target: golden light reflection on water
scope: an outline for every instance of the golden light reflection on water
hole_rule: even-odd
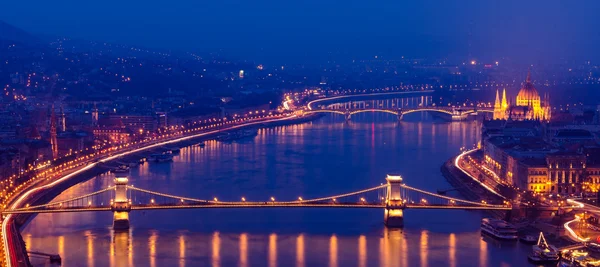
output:
[[[242,233],[241,235],[240,233],[240,243],[239,245],[240,249],[240,267],[247,267],[248,265],[248,238],[246,233]]]
[[[87,248],[87,266],[92,267],[94,266],[94,238],[92,232],[88,230],[89,231],[85,231],[86,240]]]
[[[114,231],[110,231],[110,238],[111,238],[109,246],[109,264],[111,267],[115,265],[115,243],[114,245],[115,240]]]
[[[132,229],[129,229],[128,234],[128,238],[127,242],[128,246],[128,258],[129,266],[133,266],[133,233]]]
[[[456,265],[456,237],[454,233],[451,233],[449,237],[449,263],[450,267],[455,267]]]
[[[484,241],[483,238],[480,238],[480,266],[486,266],[487,264],[487,242]]]
[[[336,236],[334,235],[333,234],[330,238],[329,251],[329,258],[330,256],[329,265],[331,267],[337,267],[338,265],[338,257],[337,259],[338,253],[338,241]]]
[[[58,237],[58,254],[60,255],[64,255],[65,251],[64,249],[65,241],[65,237],[62,235]]]
[[[150,236],[149,239],[149,255],[150,265],[151,267],[155,267],[156,265],[156,244],[158,237],[156,231],[152,231]]]
[[[421,231],[420,240],[420,266],[425,267],[428,265],[428,234],[427,230],[423,230]]]
[[[380,259],[380,266],[385,267],[389,266],[389,250],[387,249],[389,245],[388,238],[389,238],[388,234],[388,230],[386,227],[384,230],[384,235],[380,240],[379,248],[380,254],[379,261]]]
[[[179,237],[178,242],[179,240],[179,265],[180,267],[184,267],[185,265],[186,248],[186,244],[184,235],[182,233]]]
[[[408,249],[407,240],[405,235],[402,235],[401,238],[401,255],[402,265],[400,266],[409,266],[408,263]]]
[[[219,267],[220,265],[220,242],[221,244],[219,232],[214,232],[212,239],[212,266],[215,267]]]
[[[401,240],[404,239],[402,231],[398,229],[389,229],[388,232],[388,237],[389,241],[386,249],[389,251],[388,255],[390,258],[388,261],[390,265],[388,266],[399,266],[403,255],[403,249]]]
[[[269,237],[269,241],[268,258],[268,266],[271,267],[276,267],[277,265],[277,236],[275,233],[271,233]]]
[[[304,253],[305,249],[304,240],[304,236],[305,235],[301,234],[296,238],[296,266],[299,267],[304,267],[305,265],[305,257]]]
[[[361,267],[366,267],[367,259],[367,243],[366,236],[362,235],[359,236],[358,245],[358,266]]]
[[[67,260],[65,266],[151,266],[162,266],[165,262],[161,255],[172,258],[171,266],[195,266],[208,263],[206,258],[200,260],[196,257],[193,248],[201,247],[212,243],[212,257],[211,266],[227,266],[236,265],[240,267],[253,266],[257,264],[271,266],[292,266],[303,267],[316,265],[333,267],[344,266],[353,266],[364,267],[376,265],[390,267],[434,266],[434,262],[444,262],[444,266],[459,267],[458,261],[473,263],[471,259],[459,258],[458,248],[459,240],[463,236],[463,242],[470,242],[472,249],[469,253],[471,258],[479,252],[479,261],[474,259],[477,266],[490,266],[489,246],[484,240],[474,239],[471,233],[467,235],[452,233],[447,234],[433,233],[426,230],[408,231],[384,228],[380,237],[364,234],[357,236],[348,236],[335,234],[325,235],[287,234],[283,235],[275,234],[262,235],[258,234],[255,242],[250,242],[250,233],[225,233],[217,232],[201,234],[178,233],[159,238],[159,231],[147,231],[144,238],[149,246],[132,246],[132,231],[114,232],[110,230],[112,238],[110,245],[102,242],[102,234],[89,230],[83,231],[78,238],[69,235],[50,239],[54,245],[39,249],[40,240],[27,234],[23,236],[26,242],[42,252],[53,250],[47,248],[54,248],[64,254]],[[141,251],[142,258],[135,259],[132,252],[137,249]],[[103,250],[110,251],[109,258],[101,254]],[[80,253],[74,253],[72,249],[80,246]],[[210,246],[202,249],[209,255]],[[409,254],[409,247],[413,248]]]

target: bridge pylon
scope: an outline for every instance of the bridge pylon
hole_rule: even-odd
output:
[[[111,209],[113,212],[113,230],[125,230],[129,229],[130,225],[129,218],[129,213],[131,209],[131,203],[127,196],[127,190],[129,169],[120,169],[115,171],[114,170],[115,178],[114,180],[115,184],[115,197],[111,204]]]
[[[402,198],[401,189],[402,181],[402,177],[399,175],[392,175],[388,174],[386,178],[387,182],[387,192],[385,206],[384,218],[384,222],[387,227],[400,228],[404,226],[403,212],[405,208],[405,202]]]

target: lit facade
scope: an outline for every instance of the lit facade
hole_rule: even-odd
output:
[[[500,99],[498,90],[496,93],[496,98],[494,108],[493,118],[497,120],[532,120],[549,121],[551,117],[551,110],[548,99],[548,94],[542,100],[538,92],[533,85],[531,81],[531,74],[528,72],[527,79],[517,95],[515,103],[508,103],[506,95],[506,90],[503,90],[502,99]]]

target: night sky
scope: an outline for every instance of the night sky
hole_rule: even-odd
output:
[[[600,8],[600,1],[593,0],[577,1],[524,1],[500,0],[496,1],[438,0],[405,1],[393,0],[357,1],[303,0],[299,1],[197,0],[172,0],[168,1],[140,0],[114,0],[92,1],[70,0],[49,1],[45,0],[20,1],[10,0],[0,2],[0,19],[32,33],[54,35],[159,48],[191,50],[204,53],[221,51],[221,55],[242,59],[270,61],[323,61],[331,59],[359,59],[378,55],[384,58],[415,57],[438,57],[465,58],[469,53],[480,60],[497,60],[504,56],[516,61],[534,63],[539,61],[558,62],[562,59],[593,60],[600,58],[596,48],[600,46],[600,20],[596,17]]]

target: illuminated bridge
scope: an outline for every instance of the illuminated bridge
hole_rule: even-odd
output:
[[[446,115],[453,120],[465,120],[468,115],[475,114],[479,112],[484,112],[493,113],[493,107],[482,105],[466,106],[442,106],[428,105],[425,101],[419,102],[416,106],[414,102],[410,103],[406,100],[402,99],[389,99],[387,100],[379,100],[357,101],[342,103],[331,104],[326,106],[320,106],[314,109],[309,105],[307,110],[303,110],[301,114],[328,113],[339,114],[344,116],[346,120],[350,120],[352,115],[367,112],[379,112],[392,114],[397,116],[398,120],[402,120],[404,115],[417,112],[434,112]]]
[[[449,209],[472,210],[504,210],[508,211],[512,209],[508,202],[501,204],[489,204],[484,201],[476,202],[449,197],[421,190],[404,184],[401,177],[396,175],[390,175],[386,177],[387,183],[377,186],[353,192],[309,199],[298,198],[294,200],[280,201],[273,198],[263,201],[252,201],[242,198],[238,201],[222,201],[218,199],[202,199],[173,195],[139,188],[129,185],[127,175],[123,172],[115,172],[115,185],[92,193],[64,200],[41,205],[29,206],[22,208],[5,210],[3,214],[19,214],[98,211],[110,211],[114,213],[113,229],[129,229],[129,212],[137,210],[180,209],[249,208],[371,208],[384,209],[384,223],[391,227],[403,227],[403,210],[408,209]]]

